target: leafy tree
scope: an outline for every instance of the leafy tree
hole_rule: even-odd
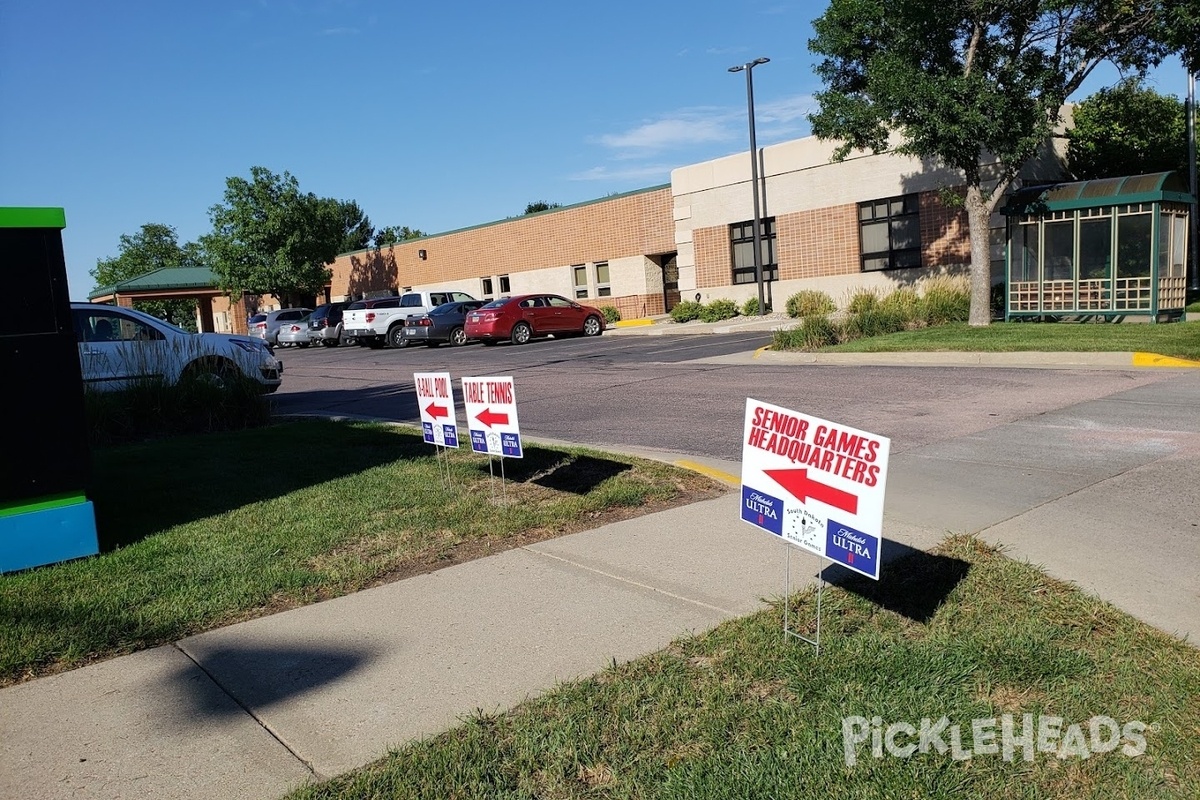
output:
[[[1180,52],[1186,64],[1195,64],[1200,48],[1194,0],[904,0],[831,0],[826,12],[814,22],[810,50],[824,58],[816,69],[826,88],[817,94],[818,110],[809,117],[816,136],[842,141],[834,156],[842,160],[853,149],[887,150],[894,135],[898,153],[939,160],[964,174],[971,243],[971,325],[989,324],[989,218],[1024,164],[1030,160],[1056,128],[1063,103],[1102,62],[1140,76],[1171,52]]]
[[[95,268],[89,272],[96,282],[96,288],[112,286],[120,282],[133,279],[160,269],[204,266],[204,254],[198,243],[190,242],[180,247],[176,230],[171,226],[158,223],[146,223],[135,234],[122,234],[119,239],[119,255],[98,260]],[[136,301],[134,307],[192,331],[196,329],[194,300],[170,300],[166,301]]]
[[[343,253],[366,249],[370,244],[375,234],[374,228],[370,220],[354,200],[342,201],[327,200],[323,202],[334,203],[338,206],[338,212],[341,216],[345,232],[345,236],[340,246],[339,253]]]
[[[560,203],[549,203],[542,201],[538,201],[529,203],[526,208],[524,214],[527,215],[562,207]]]
[[[413,229],[406,226],[389,226],[380,229],[375,235],[374,246],[378,248],[394,244],[398,242],[421,238],[428,235],[418,229]]]
[[[1187,174],[1188,162],[1185,111],[1184,103],[1173,96],[1165,96],[1145,87],[1136,79],[1124,80],[1115,87],[1103,89],[1080,102],[1074,109],[1074,127],[1069,133],[1068,159],[1072,175],[1081,180],[1175,170]]]
[[[233,295],[269,293],[288,302],[314,295],[328,282],[331,272],[325,265],[333,261],[350,235],[347,225],[348,218],[342,203],[300,191],[297,179],[285,171],[280,177],[262,166],[251,167],[251,180],[233,176],[227,179],[223,202],[209,209],[214,231],[202,239],[223,288]]]

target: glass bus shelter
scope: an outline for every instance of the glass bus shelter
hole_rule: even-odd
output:
[[[1022,188],[1011,196],[1003,212],[1008,216],[1006,319],[1040,318],[1149,316],[1157,322],[1183,318],[1186,301],[1188,215],[1194,201],[1179,173],[1169,172]]]

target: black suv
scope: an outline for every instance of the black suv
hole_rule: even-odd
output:
[[[309,318],[309,326],[310,342],[319,342],[326,346],[337,346],[342,342],[343,324],[342,326],[343,311],[350,302],[346,301],[318,305]]]

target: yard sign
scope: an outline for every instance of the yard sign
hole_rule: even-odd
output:
[[[444,447],[459,448],[456,412],[450,373],[414,373],[414,380],[422,424],[424,442]]]
[[[513,377],[463,377],[462,382],[465,413],[473,451],[502,457],[523,458],[523,452],[518,423]]]
[[[741,519],[789,542],[870,577],[878,581],[885,485],[890,439],[748,398],[743,437]]]

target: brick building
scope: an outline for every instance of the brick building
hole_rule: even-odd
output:
[[[538,291],[553,292],[595,305],[613,305],[627,318],[664,313],[681,298],[744,300],[758,295],[753,263],[753,220],[749,152],[674,169],[671,183],[534,214],[437,234],[383,248],[343,254],[336,259],[326,299],[357,298],[371,292],[439,288],[464,291],[481,298]],[[780,309],[788,296],[803,288],[818,288],[836,297],[859,287],[909,285],[925,275],[964,272],[971,257],[966,211],[945,202],[947,194],[962,193],[963,178],[953,170],[894,153],[854,153],[842,162],[831,162],[834,144],[810,137],[763,148],[760,153],[763,258],[768,302]],[[1057,140],[1025,170],[1024,178],[1052,179],[1061,176],[1061,140]],[[1004,273],[1004,219],[997,214],[992,225],[993,263],[997,278]]]
[[[339,255],[331,265],[332,277],[316,303],[417,289],[458,290],[485,299],[528,292],[551,292],[598,306],[612,305],[627,319],[664,313],[682,298],[745,300],[758,295],[753,260],[753,201],[749,152],[674,169],[670,183],[563,207]],[[860,286],[885,288],[912,283],[927,275],[964,272],[971,257],[966,211],[945,202],[947,195],[962,191],[963,178],[957,172],[914,157],[856,152],[841,162],[830,161],[835,145],[810,136],[760,149],[762,248],[767,302],[778,309],[799,289],[818,288],[839,299]],[[267,296],[237,300],[214,296],[202,311],[200,328],[244,332],[246,312],[279,307]],[[1027,167],[1022,178],[1043,180],[1060,178],[1064,141],[1056,138]],[[991,231],[993,273],[998,280],[1004,271],[1005,221],[997,213]]]

